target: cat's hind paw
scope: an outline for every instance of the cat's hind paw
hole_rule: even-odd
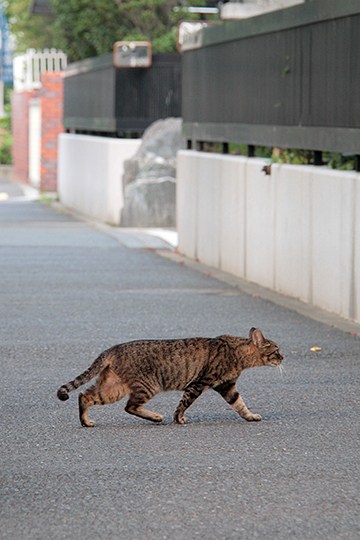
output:
[[[250,415],[245,417],[246,420],[250,422],[257,422],[262,420],[262,418],[260,414],[250,414]]]
[[[151,420],[156,423],[159,423],[163,421],[164,417],[161,415],[157,413],[153,413],[151,418],[148,418]]]
[[[87,427],[89,428],[94,427],[95,423],[94,421],[90,420],[81,420],[81,423],[82,427]]]

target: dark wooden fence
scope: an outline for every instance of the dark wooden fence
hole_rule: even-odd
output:
[[[182,112],[185,133],[189,147],[199,147],[204,142],[223,142],[225,149],[230,142],[249,145],[250,149],[255,145],[347,153],[360,156],[360,0],[314,0],[297,6],[246,20],[233,22],[204,30],[184,51],[182,78],[183,91]],[[357,157],[357,169],[360,162]]]
[[[64,126],[66,130],[71,132],[115,136],[140,136],[147,127],[156,120],[161,118],[181,116],[181,61],[180,54],[154,54],[152,66],[148,68],[114,68],[112,54],[86,60],[69,65],[65,73],[64,86]]]

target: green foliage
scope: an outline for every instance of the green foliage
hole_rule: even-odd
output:
[[[111,52],[116,41],[125,41],[146,40],[151,41],[154,53],[176,51],[177,31],[177,26],[183,20],[199,19],[199,15],[191,15],[184,11],[174,11],[174,7],[180,5],[177,0],[52,0],[55,16],[48,16],[32,15],[30,11],[31,0],[3,0],[3,6],[8,17],[11,30],[15,36],[17,52],[22,52],[29,48],[41,49],[55,47],[63,50],[68,55],[70,62]],[[192,0],[191,5],[203,5],[205,0]]]
[[[274,148],[272,150],[271,159],[273,163],[282,163],[300,165],[306,164],[310,164],[313,158],[312,152],[306,150],[282,149]]]
[[[10,30],[15,37],[15,48],[18,53],[24,52],[29,48],[34,48],[39,49],[55,47],[56,32],[53,23],[55,18],[50,16],[32,15],[30,11],[31,0],[2,0],[2,5],[8,18]]]
[[[58,35],[57,40],[57,46],[60,48],[69,56],[70,60],[77,60],[89,57],[97,56],[111,51],[114,42],[120,39],[119,31],[123,27],[117,3],[113,0],[68,0],[65,2],[62,0],[53,0],[53,4],[56,14],[54,25]]]
[[[273,149],[272,152],[271,159],[273,163],[285,163],[297,165],[308,164],[313,164],[314,160],[314,153],[308,150],[288,149]],[[323,164],[333,169],[346,170],[353,170],[355,167],[355,156],[345,156],[339,153],[333,153],[323,152],[322,156]]]
[[[1,127],[0,130],[0,164],[5,165],[11,165],[12,163],[12,135],[8,133],[3,134],[2,132],[1,134]]]
[[[273,163],[282,163],[296,165],[306,165],[313,164],[314,160],[314,156],[313,152],[309,150],[289,149],[283,149],[267,147],[255,146],[255,157],[269,159]],[[338,153],[333,153],[323,152],[322,158],[323,160],[324,166],[334,169],[343,170],[354,170],[355,166],[355,157],[352,155],[345,155]],[[230,143],[229,148],[229,153],[231,154],[247,156],[248,149],[247,145]],[[221,145],[217,145],[207,145],[207,150],[210,151],[221,152]]]
[[[176,51],[177,25],[181,20],[190,18],[185,12],[176,12],[172,9],[178,4],[177,0],[66,0],[52,0],[56,15],[54,26],[57,33],[57,46],[66,52],[71,60],[78,60],[111,52],[116,41],[146,40],[151,41],[154,53]]]
[[[11,118],[11,94],[12,90],[9,86],[5,86],[4,103],[4,116],[0,118],[0,165],[11,165],[12,161],[12,145],[13,139],[12,135]]]
[[[175,51],[177,43],[177,32],[173,30],[173,31],[168,32],[163,35],[153,39],[152,43],[153,51],[159,53],[163,53]]]
[[[11,122],[10,105],[5,105],[5,116],[0,119],[0,164],[5,165],[10,165],[12,162],[12,145]]]
[[[355,166],[355,157],[348,155],[344,155],[337,153],[324,153],[323,156],[324,162],[326,162],[328,166],[333,169],[350,170],[354,170]]]

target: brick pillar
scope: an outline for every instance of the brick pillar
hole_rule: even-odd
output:
[[[13,172],[15,180],[28,183],[29,181],[29,101],[38,95],[38,91],[34,90],[29,91],[22,91],[20,92],[14,91],[12,95],[12,123],[13,145],[12,149],[13,159]]]
[[[49,73],[42,73],[42,87],[40,91],[42,124],[41,133],[41,176],[40,187],[41,191],[57,192],[57,170],[58,148],[58,135],[64,131],[62,122],[63,114],[63,78],[61,73]]]

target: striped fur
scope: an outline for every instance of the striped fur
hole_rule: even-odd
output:
[[[239,415],[249,421],[261,421],[260,415],[251,413],[247,408],[236,388],[236,381],[244,369],[266,365],[279,366],[283,358],[277,345],[264,337],[259,329],[251,328],[248,338],[224,335],[213,338],[202,337],[171,340],[148,340],[128,342],[112,347],[101,354],[87,370],[73,380],[59,388],[57,393],[58,398],[63,401],[69,399],[69,393],[98,376],[95,384],[79,395],[79,412],[81,425],[91,427],[95,424],[88,418],[88,409],[92,406],[116,402],[127,395],[129,396],[125,409],[128,413],[156,422],[161,422],[164,418],[157,413],[144,409],[143,405],[159,392],[173,390],[183,390],[183,395],[174,414],[174,422],[181,424],[185,423],[184,411],[206,390],[211,388],[219,393]]]

